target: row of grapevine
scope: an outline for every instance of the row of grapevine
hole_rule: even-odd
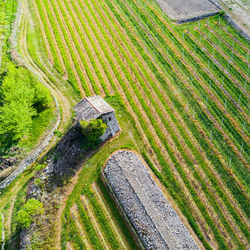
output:
[[[222,118],[219,120],[222,121],[220,120],[225,118],[223,118],[219,117]],[[207,100],[206,99],[206,101],[207,101]],[[207,105],[206,104],[206,106],[207,106]],[[213,106],[213,108],[214,108],[214,107]],[[213,109],[212,108],[212,110],[213,110]],[[217,112],[218,112],[218,111],[217,110]],[[235,131],[234,130],[234,132],[235,132]],[[237,135],[237,132],[236,133]]]
[[[84,248],[91,249],[89,248],[100,249],[125,249],[129,247],[129,246],[125,240],[125,236],[119,227],[112,214],[111,213],[111,208],[107,205],[106,201],[103,196],[104,195],[101,190],[94,182],[91,189],[79,198],[74,206],[70,208],[70,217],[69,215],[70,224],[68,233],[69,235],[69,239],[73,239],[72,242],[79,248]]]
[[[222,248],[238,246],[243,248],[247,241],[249,234],[245,224],[247,220],[248,208],[245,191],[249,181],[246,177],[247,172],[248,134],[248,123],[243,130],[242,125],[246,119],[247,101],[244,86],[247,66],[242,68],[244,74],[238,70],[246,61],[239,56],[235,57],[235,64],[230,64],[230,73],[223,72],[227,67],[228,51],[227,44],[215,49],[217,64],[207,52],[211,52],[212,46],[215,40],[209,41],[208,37],[200,39],[203,47],[199,48],[199,32],[207,33],[202,22],[202,31],[197,31],[193,28],[183,34],[179,28],[173,26],[161,13],[153,1],[133,0],[126,1],[106,0],[97,1],[83,0],[70,1],[56,0],[51,1],[43,0],[42,3],[48,5],[48,19],[43,22],[43,26],[50,24],[53,31],[44,28],[48,42],[52,33],[57,43],[65,47],[61,54],[69,75],[71,71],[83,87],[85,94],[89,95],[94,93],[104,95],[115,93],[120,96],[131,115],[144,142],[157,159],[163,171],[157,174],[203,244],[207,248],[212,247],[205,238],[207,234],[212,243]],[[88,204],[77,203],[76,213],[86,221],[82,225],[89,224],[86,215],[87,206],[92,207],[94,216],[107,245],[117,246],[118,242],[112,230],[106,225],[102,207],[94,196],[86,194]],[[234,44],[238,54],[245,49],[245,41],[239,36],[242,46]],[[104,241],[94,237],[91,243],[102,248]],[[85,230],[86,235],[93,233],[94,227]],[[85,244],[76,239],[73,243],[75,246]],[[38,8],[41,16],[44,12],[43,8]],[[80,236],[79,225],[75,224],[74,230],[78,229]]]

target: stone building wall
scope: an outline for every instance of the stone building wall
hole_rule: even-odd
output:
[[[104,122],[106,123],[108,127],[103,135],[100,137],[101,141],[105,141],[106,139],[114,136],[119,130],[119,126],[114,112],[109,112],[111,113],[104,114],[100,117],[103,121]]]

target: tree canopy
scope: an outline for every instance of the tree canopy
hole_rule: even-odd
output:
[[[100,137],[103,135],[107,128],[107,125],[100,119],[95,119],[97,120],[92,120],[88,122],[86,121],[80,121],[80,124],[82,128],[82,131],[83,133],[92,144],[93,148],[94,147],[96,146],[98,142]]]
[[[36,116],[40,112],[50,107],[52,100],[49,90],[40,83],[33,77],[29,71],[22,67],[18,68],[12,65],[10,65],[8,70],[2,81],[0,88],[0,136],[3,140],[8,139],[17,140],[28,134],[32,123],[32,118]]]
[[[33,199],[29,199],[25,205],[18,211],[17,216],[17,221],[21,228],[28,228],[31,224],[32,223],[36,221],[38,217],[39,216],[44,213],[44,210],[43,205],[39,200]]]

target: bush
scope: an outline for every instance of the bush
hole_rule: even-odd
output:
[[[37,116],[42,111],[51,107],[52,99],[49,90],[40,83],[33,77],[29,71],[21,67],[17,69],[14,65],[10,65],[6,75],[3,79],[2,84],[0,88],[0,133],[1,141],[10,140],[18,140],[28,135],[32,126],[32,122],[33,118]]]
[[[93,149],[94,148],[98,145],[100,138],[105,132],[107,128],[107,126],[101,119],[97,119],[95,120],[91,120],[90,122],[84,121],[80,121],[80,123],[82,130],[83,134],[86,136],[90,143],[90,145]]]
[[[33,199],[29,199],[25,205],[18,211],[17,216],[17,221],[20,227],[23,228],[28,228],[33,222],[37,221],[39,215],[40,216],[44,211],[43,205],[39,200]]]

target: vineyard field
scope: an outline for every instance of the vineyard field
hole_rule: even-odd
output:
[[[244,249],[249,245],[250,237],[248,223],[250,213],[249,196],[249,124],[248,120],[249,108],[249,42],[224,20],[223,13],[192,23],[174,24],[154,0],[25,0],[33,11],[33,16],[39,28],[45,59],[37,55],[35,41],[27,36],[28,51],[35,64],[46,74],[52,65],[57,79],[61,79],[65,86],[78,101],[85,96],[100,95],[108,100],[120,99],[120,107],[113,104],[118,110],[118,119],[123,125],[127,119],[130,124],[128,128],[138,135],[129,145],[139,151],[165,188],[172,201],[180,211],[198,239],[200,245],[207,249]],[[93,162],[92,177],[76,185],[76,192],[67,200],[62,223],[61,246],[65,249],[103,249],[134,248],[134,241],[110,197],[98,177],[104,159],[99,161],[96,153],[97,164]],[[118,145],[114,142],[111,152],[120,147],[125,148],[127,144],[124,134],[129,134],[124,125]],[[48,73],[51,82],[58,84],[53,75]],[[83,164],[83,173],[87,173]]]

